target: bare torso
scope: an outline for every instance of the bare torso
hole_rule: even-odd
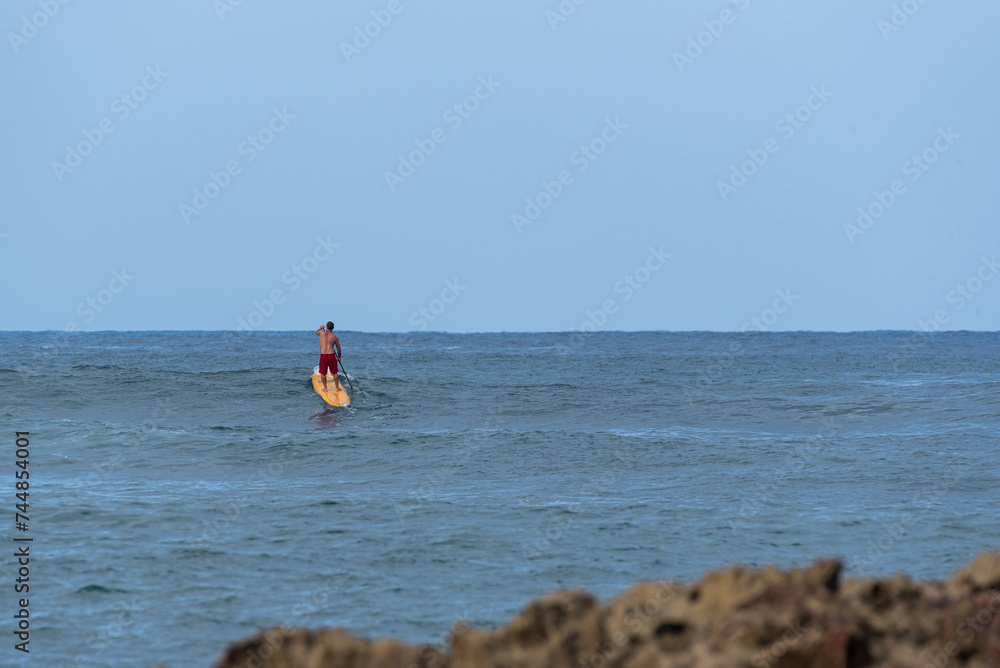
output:
[[[323,330],[318,332],[320,344],[321,354],[334,354],[336,348],[338,353],[340,348],[339,339],[333,332]]]

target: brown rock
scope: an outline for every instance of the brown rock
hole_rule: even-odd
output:
[[[273,668],[863,668],[920,668],[936,664],[972,668],[1000,667],[1000,554],[984,554],[945,583],[916,583],[903,576],[840,581],[841,562],[824,559],[807,568],[785,571],[736,567],[707,574],[701,582],[685,586],[671,582],[639,584],[602,607],[588,593],[576,591],[554,593],[534,602],[508,624],[492,632],[459,626],[454,630],[448,652],[427,646],[406,646],[391,640],[365,641],[340,630],[311,631],[278,629],[230,647],[216,668],[250,667]]]
[[[527,609],[506,626],[493,633],[468,632],[453,636],[451,651],[453,668],[482,668],[496,666],[525,666],[545,665],[554,668],[576,668],[581,658],[603,643],[603,629],[599,621],[597,600],[585,592],[561,592],[546,597],[529,605]]]
[[[1000,553],[988,552],[978,556],[971,565],[955,573],[949,581],[949,588],[958,589],[969,589],[976,591],[1000,588]]]
[[[262,668],[366,668],[373,665],[382,668],[449,668],[447,657],[435,648],[427,647],[405,646],[390,640],[379,640],[371,642],[354,637],[341,629],[313,632],[302,630],[275,630],[262,634],[247,642],[235,644],[217,664],[217,668],[247,668],[251,666]]]

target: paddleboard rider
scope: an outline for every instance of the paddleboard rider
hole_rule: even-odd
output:
[[[319,338],[321,353],[319,365],[319,373],[322,379],[323,391],[327,392],[327,372],[333,375],[336,391],[341,392],[339,380],[337,360],[341,353],[340,339],[333,333],[334,323],[330,320],[325,327],[320,327],[316,332]]]

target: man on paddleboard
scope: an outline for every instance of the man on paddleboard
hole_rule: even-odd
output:
[[[317,331],[319,338],[321,353],[319,367],[319,373],[322,379],[323,391],[327,391],[326,375],[328,370],[334,377],[336,392],[342,391],[339,380],[337,360],[341,354],[341,349],[339,338],[333,333],[334,323],[330,320],[325,327],[320,327]],[[336,348],[336,354],[333,353]]]

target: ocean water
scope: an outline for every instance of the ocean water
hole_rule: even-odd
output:
[[[30,431],[31,656],[15,653],[8,620],[3,665],[88,666],[209,666],[232,641],[281,624],[302,627],[343,626],[360,635],[440,643],[457,618],[488,627],[503,623],[533,598],[558,588],[586,588],[606,600],[639,580],[699,578],[706,570],[733,564],[794,566],[825,555],[844,558],[848,575],[907,573],[919,578],[944,578],[982,550],[1000,548],[1000,335],[993,333],[726,334],[692,333],[498,334],[341,334],[346,367],[356,390],[351,408],[330,409],[312,391],[308,378],[319,357],[314,333],[0,333],[0,452],[0,498],[6,498],[10,517],[0,525],[2,616],[15,613],[14,518],[15,431]]]

